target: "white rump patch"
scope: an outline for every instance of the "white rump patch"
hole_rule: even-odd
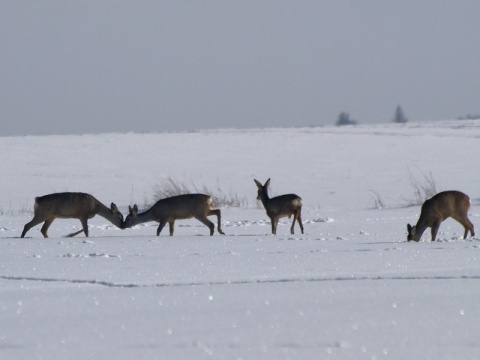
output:
[[[302,206],[302,200],[300,199],[295,199],[292,201],[292,205],[298,207]]]

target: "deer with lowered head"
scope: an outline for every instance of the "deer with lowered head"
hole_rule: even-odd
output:
[[[221,229],[221,211],[218,209],[213,209],[212,205],[213,201],[211,196],[203,194],[185,194],[162,199],[160,200],[149,209],[141,213],[138,213],[138,206],[134,205],[133,207],[129,206],[129,214],[125,219],[124,224],[124,228],[129,228],[138,224],[151,221],[155,221],[159,223],[157,230],[157,237],[168,222],[169,226],[170,236],[174,235],[174,224],[176,220],[194,218],[206,225],[210,231],[210,235],[213,235],[215,226],[207,217],[213,215],[217,216],[218,224],[217,231],[224,236],[224,232]]]
[[[57,218],[61,218],[65,219],[69,218],[80,219],[82,226],[82,230],[66,235],[72,237],[84,231],[86,237],[89,236],[88,226],[87,221],[97,215],[102,216],[116,226],[122,229],[123,223],[123,216],[112,201],[110,209],[107,207],[90,194],[80,193],[62,192],[64,193],[55,193],[35,198],[34,211],[34,216],[32,220],[25,225],[21,237],[23,238],[28,231],[37,224],[44,223],[40,231],[46,239],[48,236],[48,229],[52,223]]]
[[[413,227],[407,223],[407,230],[408,232],[407,241],[419,241],[427,227],[431,227],[431,241],[435,241],[437,233],[441,223],[446,219],[451,217],[462,225],[465,229],[464,236],[466,240],[469,231],[472,237],[474,236],[474,226],[468,218],[467,214],[470,206],[470,200],[467,195],[459,191],[445,191],[437,194],[430,199],[425,201],[421,209],[421,213],[417,224]]]
[[[272,234],[276,236],[277,225],[280,218],[288,216],[290,218],[293,214],[293,220],[290,231],[294,235],[294,225],[297,220],[303,235],[304,230],[301,218],[302,200],[298,195],[290,194],[282,195],[270,198],[268,194],[268,188],[270,184],[270,179],[267,180],[263,186],[258,180],[254,179],[258,189],[257,200],[261,201],[266,211],[268,216],[271,220]]]

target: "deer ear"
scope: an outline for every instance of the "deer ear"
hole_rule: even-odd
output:
[[[129,208],[129,214],[131,215],[135,215],[135,211],[136,213],[135,209],[136,205],[134,205],[133,209],[130,205]]]
[[[264,187],[268,187],[270,184],[270,179],[271,181],[270,177],[265,183]]]
[[[115,205],[112,201],[111,206],[111,210],[114,211],[118,211],[118,209],[116,205],[116,203]]]
[[[136,215],[138,212],[138,206],[135,204],[133,208],[133,209]]]
[[[258,180],[254,179],[254,181],[256,184],[258,188],[262,188],[262,185]]]

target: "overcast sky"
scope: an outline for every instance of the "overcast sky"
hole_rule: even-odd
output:
[[[409,121],[439,120],[480,113],[480,0],[310,1],[129,1],[1,0],[0,7],[0,135],[49,134],[75,134],[109,132],[145,132],[178,131],[215,128],[284,127],[291,126],[332,125],[343,110],[360,123],[391,122],[397,105],[401,105]]]

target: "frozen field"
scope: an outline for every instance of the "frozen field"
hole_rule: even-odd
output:
[[[171,134],[120,134],[0,138],[0,156],[3,167],[0,178],[0,359],[411,359],[476,359],[480,357],[480,238],[462,240],[463,228],[451,219],[443,222],[436,242],[431,244],[429,230],[420,243],[406,243],[406,223],[416,223],[421,208],[404,206],[413,196],[411,177],[422,180],[424,174],[431,174],[440,190],[460,189],[473,199],[469,217],[480,232],[480,168],[475,160],[480,152],[480,121],[452,121],[398,126],[391,124],[336,128],[224,130]],[[175,237],[169,237],[167,228],[156,238],[156,222],[121,231],[99,216],[90,221],[90,237],[62,238],[80,227],[78,220],[56,220],[49,230],[50,239],[43,239],[39,225],[31,229],[24,240],[19,238],[24,224],[31,220],[34,196],[63,191],[87,191],[108,206],[113,200],[126,216],[128,205],[136,203],[142,208],[160,179],[168,177],[191,181],[248,199],[248,208],[221,208],[224,235],[208,236],[208,229],[197,221],[176,221]],[[272,177],[272,195],[294,192],[303,197],[305,234],[289,234],[290,220],[282,219],[276,236],[270,235],[270,224],[263,208],[257,206],[254,178],[263,182]],[[380,196],[386,208],[374,208]]]

